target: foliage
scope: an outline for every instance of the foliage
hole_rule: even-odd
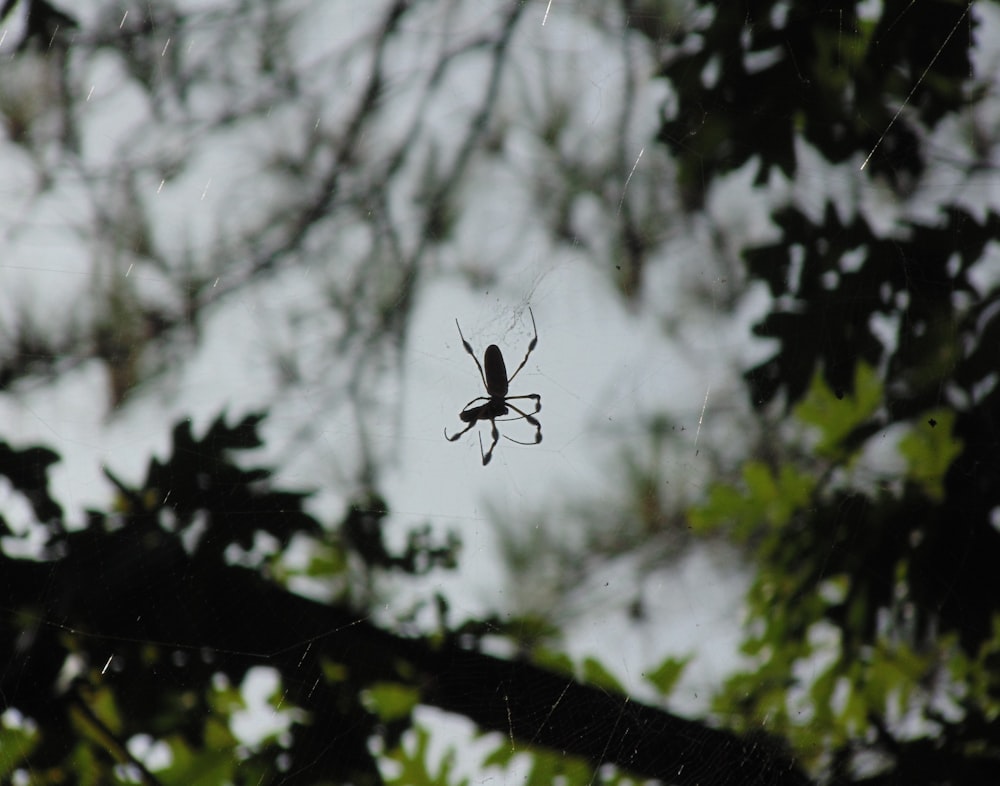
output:
[[[395,764],[396,774],[386,780],[386,784],[399,784],[399,786],[468,786],[469,779],[453,779],[453,771],[455,763],[455,750],[451,749],[443,756],[435,773],[429,769],[429,747],[431,736],[427,730],[417,726],[413,730],[416,742],[411,753],[406,746],[399,746],[388,755],[389,761]]]
[[[1000,217],[990,209],[970,209],[956,189],[945,199],[933,192],[934,212],[912,211],[900,200],[891,226],[870,221],[860,200],[828,201],[820,212],[797,204],[780,205],[772,214],[777,238],[744,251],[748,279],[766,284],[774,301],[753,332],[774,342],[772,355],[745,374],[752,405],[764,414],[782,406],[793,417],[776,433],[810,436],[772,442],[767,458],[746,460],[739,481],[716,484],[690,517],[700,532],[725,532],[751,549],[759,569],[748,599],[747,670],[731,679],[714,704],[717,713],[747,728],[765,727],[785,737],[813,770],[836,782],[904,783],[987,782],[1000,778],[1000,736],[996,722],[997,687],[988,675],[1000,612],[1000,537],[994,516],[1000,505],[997,463],[1000,387],[996,382],[1000,286],[982,267],[1000,233]],[[797,150],[808,144],[829,163],[858,162],[856,193],[884,181],[904,200],[933,160],[928,140],[943,119],[972,118],[983,93],[970,74],[974,4],[887,2],[877,10],[857,4],[759,3],[712,9],[685,50],[662,69],[678,91],[675,110],[664,119],[660,138],[680,156],[682,184],[698,176],[701,188],[755,157],[759,184],[775,169],[792,179],[799,171]],[[873,452],[894,452],[895,469],[881,470]],[[977,149],[969,145],[967,171],[976,168]]]
[[[116,783],[120,766],[158,783],[197,783],[295,781],[301,777],[277,761],[284,756],[322,768],[325,778],[344,780],[378,772],[367,750],[368,739],[379,735],[391,746],[406,726],[416,698],[384,681],[393,670],[362,675],[364,663],[332,670],[309,656],[311,637],[330,634],[330,627],[297,631],[298,645],[274,644],[276,619],[256,604],[268,595],[249,570],[231,565],[229,559],[253,557],[265,533],[284,547],[294,538],[327,539],[327,548],[352,552],[350,543],[331,540],[302,508],[306,494],[273,489],[268,469],[244,467],[236,458],[261,445],[257,430],[261,415],[250,415],[229,426],[221,416],[198,438],[185,420],[174,429],[173,451],[165,461],[152,459],[142,489],[133,490],[114,479],[121,495],[116,512],[90,512],[86,528],[69,532],[61,523],[58,504],[49,496],[46,472],[57,456],[46,449],[0,446],[0,472],[33,507],[38,523],[16,533],[8,526],[2,563],[5,588],[1,688],[7,704],[29,721],[4,724],[4,772],[28,771],[37,782]],[[233,713],[244,708],[237,687],[255,664],[277,668],[285,686],[275,701],[308,711],[295,717],[291,740],[267,739],[249,750],[230,730]],[[455,540],[441,546],[426,533],[410,541],[405,557],[397,558],[381,543],[378,522],[387,510],[376,507],[366,542],[391,560],[387,569],[414,573],[454,562]],[[127,747],[140,734],[165,744],[170,762],[152,775]],[[29,558],[9,556],[37,537],[38,525],[48,532],[39,554]],[[340,728],[336,756],[324,752],[330,745],[316,739]],[[290,615],[283,620],[286,632],[305,622]],[[304,683],[305,669],[314,660],[318,676]],[[346,554],[328,567],[346,569]],[[343,624],[364,619],[352,613]],[[335,613],[327,620],[336,630]]]
[[[834,164],[874,150],[868,170],[900,184],[922,174],[927,163],[919,141],[922,131],[965,105],[971,28],[968,3],[945,0],[928,0],[915,9],[905,0],[889,0],[874,17],[866,4],[845,0],[821,4],[767,0],[753,3],[700,4],[706,22],[687,32],[687,41],[668,56],[661,72],[676,90],[677,100],[663,118],[659,140],[675,151],[680,162],[680,184],[691,206],[700,205],[706,187],[718,176],[756,158],[758,184],[764,184],[773,168],[791,178],[797,167],[796,141],[800,139],[817,148]],[[898,115],[894,109],[905,102],[914,110]]]
[[[690,661],[690,657],[684,658],[677,658],[670,656],[663,660],[657,668],[644,675],[645,680],[653,685],[662,696],[669,696],[677,682],[682,675],[684,669]]]
[[[724,783],[728,768],[739,765],[751,783],[803,783],[800,772],[775,748],[746,746],[733,734],[630,700],[604,666],[592,658],[580,663],[582,679],[516,658],[504,660],[480,651],[483,637],[502,628],[469,626],[425,636],[388,632],[375,626],[348,588],[327,603],[301,597],[273,580],[281,572],[282,549],[255,555],[264,533],[285,543],[301,538],[325,545],[323,563],[331,572],[348,571],[350,562],[362,561],[367,571],[415,575],[454,564],[454,538],[441,543],[422,530],[399,556],[382,539],[388,507],[371,491],[349,506],[339,527],[329,533],[303,510],[304,494],[273,489],[268,469],[244,466],[239,459],[259,445],[260,415],[250,415],[231,426],[221,416],[198,438],[185,420],[174,429],[174,449],[165,460],[153,459],[140,490],[114,480],[121,494],[116,512],[91,511],[85,528],[68,532],[48,491],[46,470],[57,458],[50,450],[0,445],[0,473],[19,496],[50,518],[8,533],[0,559],[6,601],[0,624],[0,692],[17,715],[4,716],[2,771],[38,783],[115,783],[132,778],[147,783],[303,783],[458,782],[451,753],[435,769],[427,759],[427,733],[416,727],[416,750],[403,739],[418,703],[465,715],[483,729],[501,732],[505,751],[515,739],[520,750],[549,749],[531,757],[532,782],[591,782],[603,764],[660,779],[694,757],[708,756],[718,765],[712,778],[692,774],[680,783]],[[280,686],[270,705],[289,721],[287,730],[247,744],[233,733],[233,715],[246,709],[240,688],[253,668],[273,669]],[[650,679],[667,692],[684,666],[667,659]],[[25,545],[44,532],[39,554],[25,556]],[[166,752],[157,762],[134,752],[136,747]],[[511,761],[495,752],[487,761],[501,766]],[[355,538],[362,518],[365,539]],[[609,782],[630,782],[618,773]]]
[[[773,470],[758,461],[747,464],[741,485],[716,485],[703,506],[692,512],[692,521],[700,531],[724,528],[738,539],[752,544],[760,567],[749,596],[750,633],[743,647],[755,668],[731,679],[716,703],[716,710],[730,715],[732,706],[740,707],[749,728],[762,724],[788,738],[815,766],[837,751],[854,749],[871,724],[914,712],[936,713],[946,692],[928,688],[940,683],[947,658],[955,654],[954,641],[936,642],[932,634],[929,610],[917,608],[912,599],[922,594],[927,577],[914,568],[919,552],[911,547],[934,522],[928,512],[937,501],[945,473],[960,449],[949,429],[950,413],[939,413],[935,428],[918,421],[898,442],[911,458],[906,471],[893,479],[894,490],[880,483],[872,494],[853,480],[850,468],[860,462],[860,447],[846,451],[842,439],[870,416],[877,383],[868,371],[859,371],[855,396],[836,397],[818,374],[808,395],[796,409],[795,416],[818,431],[811,451],[837,469],[819,477],[800,471],[790,461]]]

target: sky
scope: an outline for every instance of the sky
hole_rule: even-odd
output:
[[[558,604],[565,623],[563,646],[574,659],[595,656],[640,700],[653,695],[640,676],[667,655],[696,655],[669,707],[679,712],[703,712],[712,687],[736,665],[747,573],[732,554],[700,547],[652,568],[637,554],[594,567],[569,602],[548,593],[546,575],[521,587],[504,572],[497,526],[573,542],[581,536],[566,508],[620,497],[624,455],[644,452],[648,418],[665,414],[675,430],[663,464],[668,493],[690,501],[711,478],[713,452],[744,443],[749,415],[739,374],[768,355],[766,343],[750,338],[750,327],[766,311],[768,295],[725,275],[741,246],[769,238],[768,206],[791,198],[806,206],[857,198],[859,177],[829,168],[803,148],[803,177],[752,190],[753,165],[714,184],[702,215],[682,214],[668,187],[673,167],[652,138],[668,87],[649,78],[655,64],[638,37],[623,38],[604,3],[529,3],[516,29],[491,118],[499,150],[476,153],[462,177],[461,197],[448,241],[424,252],[403,342],[389,362],[367,365],[375,381],[363,415],[390,509],[390,540],[423,523],[462,536],[460,570],[411,586],[385,610],[386,620],[421,595],[446,592],[457,622],[495,610],[515,614],[539,600]],[[367,274],[374,288],[392,286],[392,267],[365,268],[367,254],[386,240],[362,227],[356,205],[347,205],[286,267],[251,284],[240,284],[248,261],[268,240],[247,233],[274,207],[295,199],[297,185],[278,164],[304,151],[316,129],[336,139],[372,66],[372,36],[387,4],[291,0],[273,5],[277,18],[265,23],[290,42],[285,55],[298,80],[296,101],[268,106],[269,84],[256,78],[257,28],[233,16],[226,2],[176,4],[189,18],[182,41],[155,40],[148,62],[167,73],[175,56],[208,75],[192,83],[186,105],[168,94],[152,105],[128,64],[112,52],[98,52],[76,64],[73,87],[80,92],[78,156],[57,161],[43,137],[31,152],[7,140],[0,145],[0,224],[5,252],[0,267],[0,321],[6,334],[25,313],[56,337],[74,336],[94,318],[101,292],[116,285],[168,310],[179,305],[173,279],[184,264],[233,292],[205,312],[194,333],[163,357],[145,361],[150,375],[119,409],[109,409],[107,369],[93,357],[66,357],[55,377],[27,380],[0,395],[1,436],[14,444],[46,443],[64,457],[53,473],[54,493],[78,523],[86,508],[108,506],[113,491],[100,473],[105,464],[127,482],[140,483],[151,456],[165,456],[174,422],[191,416],[197,433],[225,409],[233,418],[262,406],[272,410],[263,432],[283,483],[317,490],[311,506],[324,522],[339,519],[359,465],[358,419],[344,401],[346,371],[334,347],[340,325],[328,294]],[[485,93],[491,62],[476,42],[497,34],[504,2],[431,2],[414,12],[385,55],[386,82],[360,151],[376,166],[402,145],[412,150],[383,195],[394,219],[400,255],[416,255],[422,241],[419,205],[428,167],[455,160]],[[481,466],[478,433],[488,442],[487,424],[450,443],[465,403],[484,392],[474,363],[462,348],[455,320],[480,359],[488,344],[498,344],[511,371],[518,365],[532,337],[531,308],[539,341],[510,393],[540,393],[543,442],[526,447],[501,439],[489,467]],[[613,287],[610,237],[625,199],[660,217],[639,296],[629,301]],[[128,24],[128,16],[96,0],[74,4],[84,32]],[[553,238],[551,219],[572,176],[605,190],[581,190],[565,208],[573,242]],[[156,265],[109,242],[129,228],[148,233],[162,258]],[[889,224],[898,214],[871,191],[859,197]],[[564,113],[557,144],[542,143],[538,128]],[[24,65],[28,96],[52,89]],[[91,226],[110,215],[118,232],[94,239]],[[501,423],[504,435],[530,440],[529,425]],[[642,597],[646,622],[637,625],[627,613],[633,598]],[[454,58],[439,81],[429,79],[443,52]],[[319,169],[329,152],[319,145],[308,161]],[[633,104],[623,102],[629,73],[636,79]],[[376,189],[359,174],[345,189]],[[225,111],[238,111],[240,123],[218,123]],[[11,77],[0,88],[0,100],[12,100]],[[55,121],[41,108],[40,134]],[[424,717],[443,728],[448,722],[429,711]],[[41,189],[39,166],[53,175]]]

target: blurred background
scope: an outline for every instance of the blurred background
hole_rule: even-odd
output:
[[[0,7],[0,545],[9,580],[2,611],[0,779],[21,783],[235,783],[518,783],[769,782],[768,765],[815,783],[971,783],[1000,778],[1000,627],[1000,509],[998,69],[1000,10],[995,2],[743,2],[718,6],[694,1],[232,0],[137,2],[10,0]],[[524,711],[535,731],[519,729],[511,692],[500,728],[445,701],[412,641],[518,662],[701,725],[669,765],[610,750],[623,732],[666,749],[678,739],[644,716],[605,717],[561,746],[543,734],[549,715]],[[541,443],[525,420],[497,421],[502,436],[487,467],[488,421],[451,443],[466,403],[487,393],[455,323],[478,357],[496,343],[511,374],[538,338],[509,395],[540,394]],[[734,742],[767,751],[761,779],[730,780]],[[370,631],[394,659],[367,671],[350,626]],[[453,663],[447,671],[488,687],[491,666]],[[332,634],[304,622],[323,606],[344,615]],[[268,589],[222,601],[243,571]],[[234,626],[273,628],[259,647]],[[327,685],[324,710],[313,703],[312,681]]]

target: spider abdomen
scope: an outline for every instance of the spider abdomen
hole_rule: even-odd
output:
[[[505,397],[508,391],[509,385],[505,364],[501,351],[497,345],[492,344],[487,347],[484,357],[484,368],[487,391],[491,397]]]

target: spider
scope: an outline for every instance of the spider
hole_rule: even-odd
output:
[[[501,351],[497,345],[491,344],[485,351],[483,365],[480,364],[469,342],[465,340],[457,319],[456,323],[464,349],[475,361],[488,395],[475,398],[467,403],[458,416],[467,425],[464,429],[452,436],[448,436],[446,428],[443,432],[447,440],[454,442],[471,429],[481,420],[489,420],[492,427],[492,443],[490,449],[484,453],[480,434],[480,445],[483,467],[489,463],[500,436],[495,420],[512,410],[520,416],[508,420],[524,419],[536,428],[535,442],[521,442],[505,436],[508,440],[524,445],[539,444],[542,440],[541,424],[533,416],[541,410],[540,394],[508,396],[509,385],[526,364],[538,341],[537,330],[532,312],[529,306],[534,334],[524,358],[513,374],[508,379],[505,365]],[[510,402],[519,399],[534,399],[535,409],[530,415]],[[485,403],[474,406],[479,400]]]

